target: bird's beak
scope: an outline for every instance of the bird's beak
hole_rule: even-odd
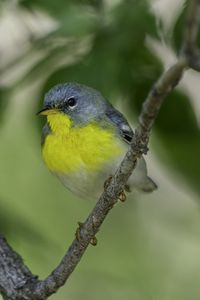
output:
[[[36,115],[47,115],[54,114],[58,113],[59,109],[55,108],[44,107],[44,108],[39,111],[39,113],[38,111]]]

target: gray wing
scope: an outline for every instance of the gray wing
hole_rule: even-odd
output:
[[[109,106],[106,111],[106,113],[105,113],[109,120],[116,126],[121,137],[129,144],[131,143],[134,133],[124,116],[117,110],[114,107],[110,106]]]
[[[131,176],[128,183],[128,186],[132,187],[133,186],[144,192],[151,192],[157,188],[157,186],[151,178],[147,176],[147,170],[146,163],[143,157],[139,159],[135,170]],[[106,115],[109,119],[117,128],[120,135],[129,145],[134,135],[133,131],[132,130],[127,121],[122,114],[113,107],[111,105],[106,111]]]

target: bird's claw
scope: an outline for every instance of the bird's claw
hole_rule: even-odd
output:
[[[90,243],[92,246],[96,246],[98,241],[96,237],[97,236],[95,236],[91,238]]]
[[[125,190],[121,190],[121,191],[118,196],[118,198],[121,202],[125,202],[126,200],[126,195],[124,191]]]

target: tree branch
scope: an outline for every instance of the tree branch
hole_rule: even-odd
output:
[[[94,208],[86,220],[81,226],[78,232],[78,239],[76,237],[58,266],[46,279],[39,281],[28,269],[23,263],[20,257],[9,247],[4,239],[0,237],[0,291],[3,295],[5,299],[13,300],[18,299],[46,299],[58,290],[66,281],[76,267],[91,241],[99,230],[101,225],[108,214],[117,201],[136,165],[137,159],[148,152],[148,142],[151,129],[156,119],[158,113],[165,98],[175,87],[179,82],[185,69],[189,67],[200,71],[200,65],[199,52],[196,47],[196,43],[200,14],[200,0],[190,0],[188,10],[188,15],[185,32],[183,39],[183,46],[180,57],[175,65],[174,65],[166,72],[161,76],[148,95],[146,100],[143,105],[139,120],[132,143],[122,162],[97,202]]]
[[[24,264],[21,258],[7,243],[4,237],[0,236],[0,293],[3,295],[4,299],[14,300],[18,299],[23,300],[30,300],[32,295],[31,293],[37,281],[37,277],[33,275],[30,271]]]

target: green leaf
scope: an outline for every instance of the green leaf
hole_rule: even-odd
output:
[[[25,239],[29,239],[29,241],[40,242],[42,242],[41,243],[45,241],[45,238],[38,232],[34,229],[34,224],[30,225],[30,221],[25,218],[25,217],[18,214],[13,210],[9,208],[4,204],[3,203],[2,199],[1,198],[0,213],[0,223],[1,233],[7,236],[8,237],[13,236],[15,239],[15,236],[20,236],[24,238]],[[14,228],[14,233],[13,231]]]

